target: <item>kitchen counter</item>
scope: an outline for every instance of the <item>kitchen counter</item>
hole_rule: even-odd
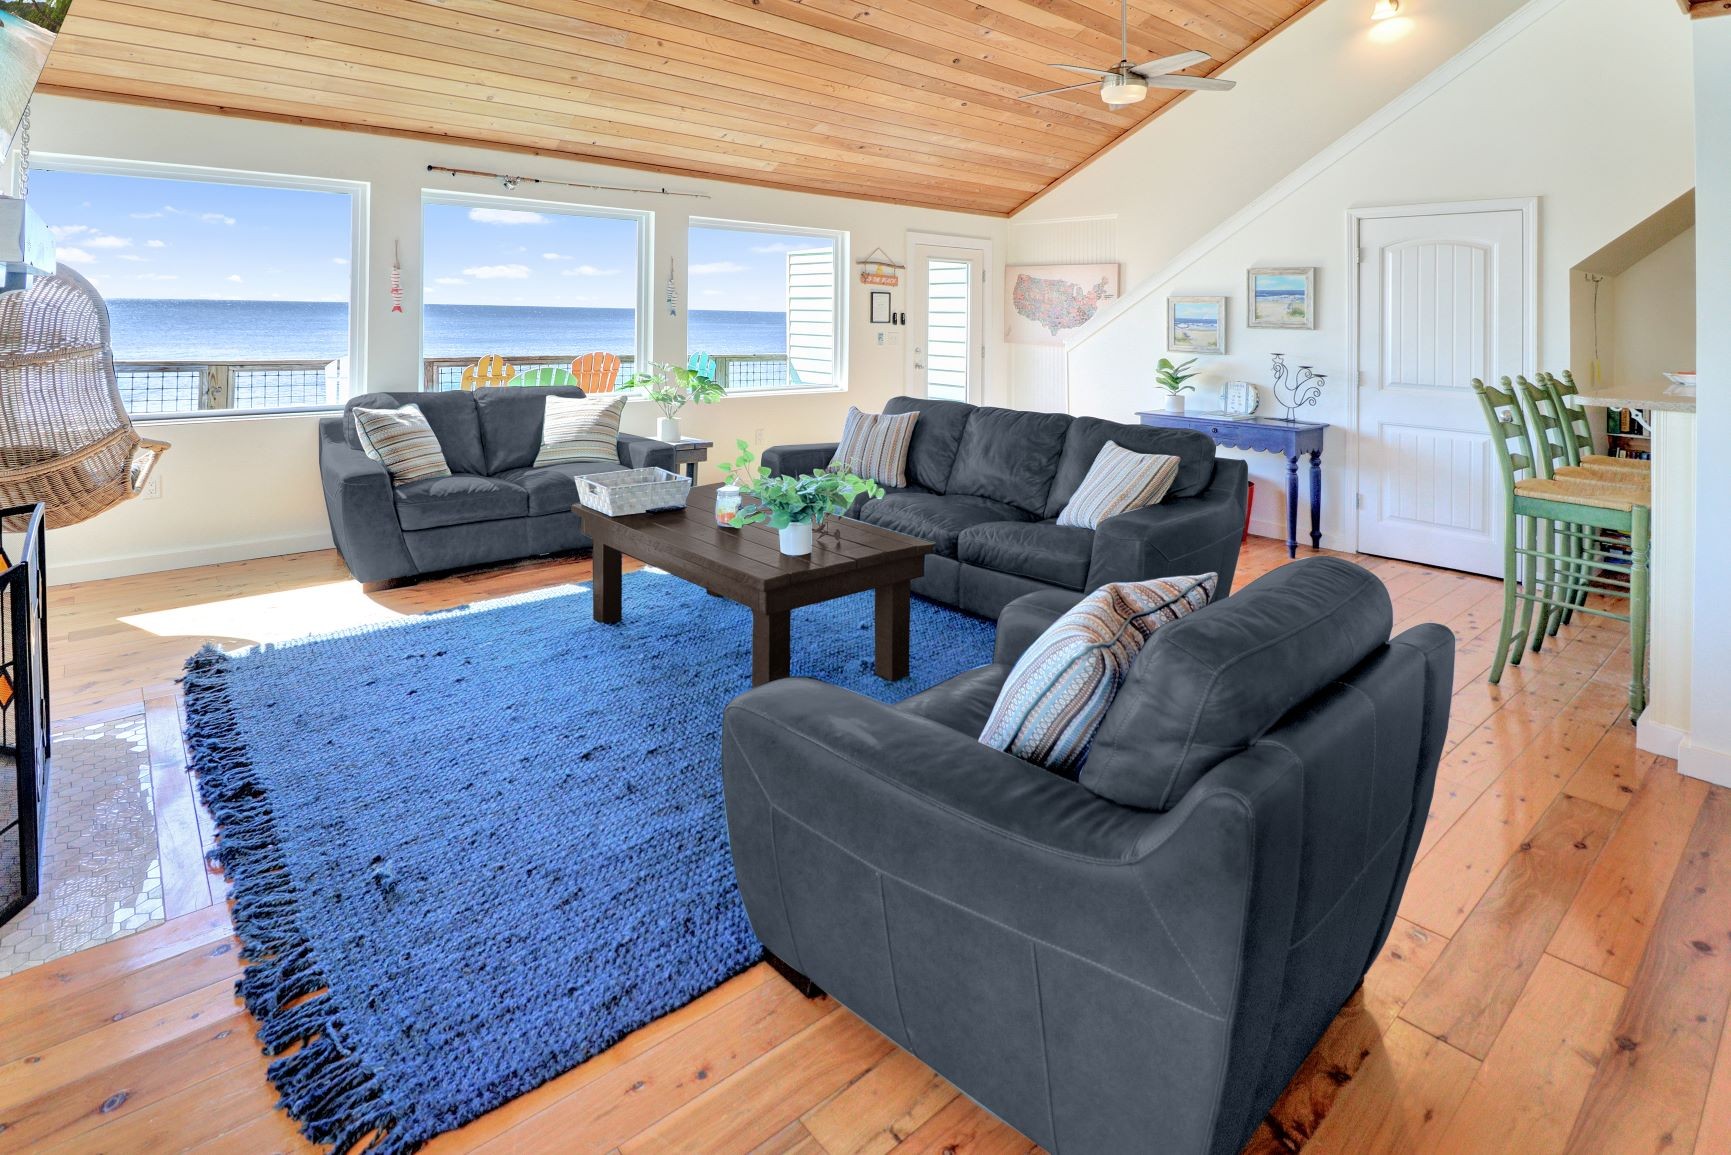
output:
[[[1694,395],[1667,394],[1662,387],[1656,386],[1650,389],[1630,385],[1619,387],[1610,392],[1600,393],[1581,392],[1578,397],[1583,404],[1614,409],[1638,408],[1655,411],[1694,413],[1698,404]]]

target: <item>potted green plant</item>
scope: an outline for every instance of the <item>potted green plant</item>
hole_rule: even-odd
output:
[[[635,390],[658,406],[662,414],[657,423],[657,439],[666,442],[677,442],[681,438],[677,416],[687,404],[706,404],[715,402],[726,395],[726,389],[716,380],[698,370],[666,363],[648,362],[642,372],[635,372],[618,387],[622,390]]]
[[[1199,371],[1192,368],[1196,362],[1194,358],[1177,365],[1167,358],[1160,358],[1157,363],[1156,384],[1166,392],[1166,412],[1182,415],[1185,405],[1183,394],[1194,391],[1195,387],[1187,383],[1189,379],[1197,375]]]
[[[837,465],[815,473],[796,476],[765,476],[755,470],[748,443],[742,439],[737,442],[741,456],[724,468],[730,480],[738,485],[745,499],[733,523],[738,525],[765,524],[778,531],[780,552],[794,557],[811,554],[813,531],[829,516],[844,513],[860,495],[883,496],[884,490],[877,482],[862,478]]]

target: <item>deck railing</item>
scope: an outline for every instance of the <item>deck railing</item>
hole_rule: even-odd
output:
[[[135,415],[190,413],[205,411],[267,409],[293,406],[340,405],[348,395],[348,360],[159,361],[117,361],[117,382],[128,413]],[[784,354],[716,355],[717,380],[732,393],[784,389],[790,381],[788,359]],[[460,389],[463,368],[475,362],[475,357],[425,357],[421,388],[432,391]],[[539,367],[568,367],[570,355],[507,355],[506,359],[520,372]],[[621,377],[631,374],[635,358],[623,356]]]

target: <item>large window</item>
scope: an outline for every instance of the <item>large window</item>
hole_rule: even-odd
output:
[[[108,302],[119,387],[129,412],[139,416],[337,405],[352,392],[351,368],[362,334],[351,308],[358,214],[364,211],[364,187],[349,183],[37,158],[30,198],[57,238],[57,260],[89,279]]]
[[[689,230],[688,265],[689,281],[688,352],[709,354],[716,359],[718,379],[733,393],[768,390],[841,387],[845,349],[845,286],[846,234],[828,231],[802,230],[694,219]]]
[[[428,194],[423,221],[424,388],[459,388],[463,368],[483,356],[498,355],[521,371],[544,366],[565,366],[582,354],[605,351],[620,356],[626,375],[647,345],[647,313],[642,299],[649,224],[648,213],[567,206],[496,197],[477,198]]]

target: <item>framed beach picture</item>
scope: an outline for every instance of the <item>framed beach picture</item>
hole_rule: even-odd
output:
[[[1221,354],[1225,352],[1225,323],[1227,298],[1222,296],[1173,295],[1168,297],[1168,351],[1178,353],[1205,354]]]
[[[1246,323],[1249,328],[1281,329],[1315,329],[1314,290],[1316,269],[1312,267],[1294,268],[1253,268],[1248,271],[1248,285],[1249,315]]]

